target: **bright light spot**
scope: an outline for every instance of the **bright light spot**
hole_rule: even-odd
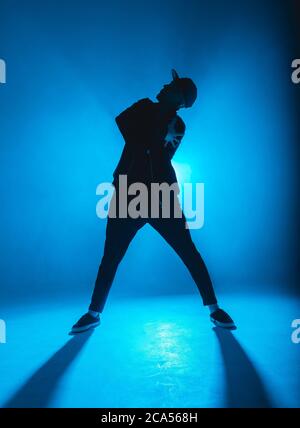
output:
[[[156,369],[159,369],[161,375],[165,370],[172,369],[186,369],[186,356],[189,346],[187,346],[186,339],[188,335],[186,330],[183,329],[178,325],[174,323],[152,323],[145,326],[148,334],[148,344],[146,351],[149,357],[155,365]]]
[[[191,182],[191,177],[192,171],[190,165],[186,163],[182,163],[176,162],[173,161],[172,163],[176,173],[177,178],[179,185],[183,185],[186,182]]]

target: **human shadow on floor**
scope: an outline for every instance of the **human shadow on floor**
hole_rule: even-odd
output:
[[[56,391],[60,381],[66,371],[81,351],[93,332],[91,331],[74,336],[37,370],[25,383],[3,406],[6,408],[41,408],[48,407],[50,402]]]
[[[261,379],[255,367],[247,354],[234,336],[231,331],[215,327],[213,329],[215,332],[219,342],[224,363],[226,382],[226,393],[225,406],[229,408],[269,408],[273,407],[269,397]]]

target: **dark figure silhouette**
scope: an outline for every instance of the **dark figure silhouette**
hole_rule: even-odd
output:
[[[91,330],[85,334],[72,338],[45,362],[20,388],[3,406],[5,408],[43,408],[51,406],[51,402],[62,378],[73,362],[82,350],[92,333]]]
[[[225,403],[225,407],[234,408],[266,408],[277,407],[272,401],[255,366],[245,351],[230,331],[225,331],[218,328],[214,328],[221,349],[222,357],[224,362],[226,386]]]
[[[173,79],[170,84],[165,85],[156,97],[158,102],[153,102],[148,98],[143,99],[134,104],[116,117],[116,123],[125,140],[125,145],[119,162],[115,170],[113,183],[115,187],[114,198],[118,201],[121,194],[119,190],[119,176],[126,176],[128,184],[137,183],[144,183],[149,189],[152,183],[165,183],[172,185],[177,183],[176,175],[171,160],[179,145],[184,135],[185,125],[183,121],[177,114],[177,109],[191,107],[196,99],[197,95],[197,89],[193,81],[188,78],[180,78],[174,69],[172,71]],[[99,269],[89,310],[73,327],[72,332],[80,332],[100,324],[99,312],[102,312],[118,266],[126,252],[128,246],[139,229],[148,223],[170,244],[189,270],[200,292],[204,305],[209,306],[212,321],[217,325],[228,328],[232,328],[234,323],[227,313],[218,307],[217,301],[209,274],[204,262],[192,241],[190,232],[186,225],[186,220],[180,208],[181,217],[176,218],[174,213],[180,201],[175,196],[171,209],[171,214],[168,219],[161,216],[154,218],[150,215],[146,218],[120,218],[118,211],[116,218],[108,217],[104,254]]]

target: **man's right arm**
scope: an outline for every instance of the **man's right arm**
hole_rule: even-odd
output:
[[[132,146],[134,146],[138,144],[142,138],[144,131],[143,126],[144,116],[147,111],[147,108],[151,102],[149,99],[145,98],[138,101],[118,115],[115,120],[120,131],[126,143]]]

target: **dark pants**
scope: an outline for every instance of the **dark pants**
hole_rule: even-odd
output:
[[[130,243],[139,229],[148,223],[157,231],[176,252],[188,269],[196,284],[203,300],[203,305],[208,305],[217,303],[212,283],[206,266],[201,256],[193,243],[189,229],[185,227],[186,221],[184,215],[180,218],[140,218],[136,219],[128,218],[112,218],[108,217],[106,232],[106,237],[103,257],[99,269],[89,309],[95,311],[102,312],[119,264],[124,256]]]

